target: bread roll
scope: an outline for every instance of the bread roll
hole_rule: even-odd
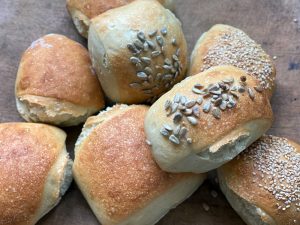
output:
[[[262,87],[267,90],[268,97],[271,97],[275,87],[275,79],[276,73],[274,65],[271,59],[260,46],[245,33],[239,29],[226,25],[219,24],[214,26],[200,37],[196,44],[192,53],[191,62],[189,72],[190,75],[195,75],[213,66],[224,65],[232,65],[245,70],[248,74],[253,76],[258,79]]]
[[[108,10],[116,8],[130,3],[134,1],[135,0],[79,0],[67,0],[67,8],[69,13],[72,18],[76,28],[81,35],[87,38],[88,36],[88,29],[90,24],[90,20],[95,17],[107,11]],[[174,0],[157,0],[167,8],[174,10]]]
[[[0,225],[33,225],[59,203],[60,199],[64,195],[72,180],[72,163],[66,150],[65,144],[66,134],[60,129],[47,125],[27,123],[4,123],[0,125],[0,221]]]
[[[95,68],[105,93],[111,101],[130,104],[155,101],[160,95],[168,90],[176,83],[184,78],[187,64],[187,48],[185,38],[179,20],[168,10],[163,7],[156,1],[142,0],[136,0],[130,4],[108,11],[93,19],[90,26],[88,47],[90,52],[94,68]]]
[[[97,116],[88,119],[76,144],[74,165],[73,169],[75,180],[99,221],[104,225],[128,224],[137,225],[149,225],[154,224],[160,219],[172,208],[176,206],[191,195],[199,186],[203,181],[205,177],[203,174],[171,174],[161,171],[153,159],[150,150],[149,142],[146,139],[143,126],[144,122],[144,117],[148,109],[146,106],[136,106],[117,105],[107,111],[103,111]]]
[[[220,184],[223,192],[232,206],[248,225],[296,225],[300,224],[300,166],[300,145],[293,142],[287,139],[273,136],[265,136],[252,145],[239,156],[218,170]]]
[[[217,66],[197,75],[187,78],[164,95],[156,102],[151,107],[145,119],[145,131],[148,139],[152,144],[152,152],[156,161],[163,170],[171,172],[192,172],[199,173],[208,171],[218,167],[232,159],[269,129],[273,121],[272,110],[268,98],[265,92],[254,78],[248,75],[244,71],[232,66]]]
[[[51,34],[43,37],[32,43],[32,45],[27,49],[23,55],[20,63],[15,86],[15,92],[18,111],[26,121],[40,122],[63,126],[67,126],[76,125],[85,121],[87,117],[100,110],[104,105],[103,93],[97,78],[92,69],[91,62],[87,51],[84,47],[62,35]]]

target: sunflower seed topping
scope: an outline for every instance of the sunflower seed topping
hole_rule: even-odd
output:
[[[188,133],[188,129],[186,127],[182,127],[179,133],[179,137],[180,139],[185,138],[187,133]]]
[[[139,58],[135,57],[131,57],[130,60],[133,64],[136,64],[141,62],[141,60]]]
[[[154,58],[160,55],[162,53],[159,51],[154,51],[151,53],[151,57]]]
[[[172,44],[173,46],[177,46],[177,42],[175,38],[172,38]]]
[[[164,136],[169,136],[169,131],[164,128],[163,127],[160,131],[160,133]]]
[[[152,41],[148,40],[146,41],[150,49],[155,50],[156,49],[155,45]]]
[[[220,119],[221,117],[221,112],[219,108],[213,108],[212,113],[212,114],[216,119]]]
[[[148,78],[147,74],[143,72],[139,72],[136,74],[138,75],[136,76],[142,80],[147,80]]]
[[[254,100],[255,98],[255,94],[252,88],[249,87],[247,90],[248,90],[249,98],[250,96],[251,100]]]
[[[176,94],[174,97],[174,101],[173,99],[174,103],[179,103],[181,100],[181,95],[180,94]]]
[[[190,100],[186,102],[185,105],[188,109],[189,108],[193,107],[196,103],[196,101],[194,100]]]
[[[166,36],[168,32],[166,27],[164,27],[163,29],[162,27],[161,34],[164,36]]]
[[[164,41],[162,37],[158,35],[157,37],[156,35],[156,40],[159,46],[163,46],[164,45]]]
[[[208,113],[210,111],[211,107],[211,103],[212,102],[208,101],[203,105],[203,112]]]
[[[194,126],[198,124],[198,120],[194,117],[192,116],[188,116],[187,119],[190,123],[190,124]]]
[[[196,101],[197,101],[197,104],[201,105],[203,102],[203,97],[201,96],[199,96]]]
[[[174,135],[173,134],[169,136],[169,140],[174,144],[179,145],[180,144],[180,140]]]
[[[152,75],[153,73],[152,69],[149,67],[145,67],[144,72],[148,75]]]
[[[154,37],[157,33],[157,30],[153,30],[155,31],[152,31],[148,34],[150,38]]]
[[[145,42],[146,38],[144,33],[141,31],[137,33],[137,37],[138,37],[140,41]]]
[[[180,112],[176,112],[174,115],[173,122],[176,124],[180,122],[183,116]]]
[[[134,41],[134,44],[136,48],[141,50],[142,48],[143,50],[144,44],[143,46],[143,42],[141,42],[141,41],[137,39],[137,40]]]
[[[166,129],[168,131],[172,131],[173,130],[171,126],[167,124],[165,124],[163,125],[164,129]]]
[[[167,110],[171,107],[172,103],[170,100],[167,100],[165,103],[164,108],[165,106],[165,110]]]
[[[150,65],[151,63],[151,59],[147,57],[141,57],[141,61],[147,65]]]
[[[258,92],[260,93],[263,92],[263,87],[261,86],[255,86],[254,89]]]

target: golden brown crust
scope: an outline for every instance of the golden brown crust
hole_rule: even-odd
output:
[[[92,201],[97,203],[97,207],[103,209],[105,214],[111,221],[118,222],[128,217],[144,207],[148,203],[183,179],[197,175],[187,174],[172,174],[164,172],[160,169],[152,158],[150,147],[146,142],[143,125],[144,117],[148,109],[146,106],[130,106],[122,110],[117,106],[107,113],[89,119],[86,126],[102,121],[83,142],[79,145],[77,150],[73,169],[75,177],[81,188],[85,190]]]
[[[156,142],[167,143],[168,148],[173,150],[174,154],[177,152],[190,151],[190,149],[197,153],[207,150],[210,146],[234,130],[241,128],[240,132],[243,133],[243,125],[249,121],[262,120],[267,120],[270,126],[273,119],[273,115],[269,100],[265,92],[261,93],[255,92],[255,99],[251,100],[246,90],[244,93],[237,92],[238,98],[236,106],[232,108],[221,111],[221,115],[220,119],[216,119],[213,115],[211,108],[210,113],[203,113],[203,107],[208,100],[205,97],[203,102],[200,106],[200,114],[197,125],[191,125],[184,116],[183,122],[188,130],[188,135],[192,140],[193,143],[190,145],[183,141],[180,145],[175,145],[168,140],[169,139],[160,134],[159,139],[155,140]],[[178,84],[174,86],[172,90],[168,92],[152,105],[145,119],[147,138],[153,137],[153,132],[159,133],[164,124],[170,125],[175,129],[176,125],[173,121],[174,116],[168,116],[168,113],[165,109],[165,104],[167,100],[172,102],[176,94],[184,96],[189,100],[196,100],[200,96],[192,91],[195,84],[200,84],[206,87],[231,77],[235,80],[234,86],[239,86],[240,77],[245,76],[247,80],[247,87],[251,87],[254,91],[254,87],[258,87],[258,82],[252,77],[248,75],[243,71],[233,66],[218,66],[186,79]],[[258,129],[260,128],[258,124]]]
[[[275,87],[275,80],[276,72],[274,64],[270,56],[265,53],[261,46],[257,44],[248,36],[243,31],[228,25],[219,24],[214,26],[199,39],[193,51],[189,73],[191,75],[197,74],[213,66],[224,65],[232,65],[242,69],[259,80],[262,86],[266,86],[269,97],[271,97]]]
[[[94,109],[101,109],[104,105],[103,94],[99,83],[96,76],[93,73],[89,56],[87,50],[78,43],[61,35],[51,34],[43,37],[34,42],[25,52],[22,57],[19,68],[16,83],[16,96],[19,97],[26,95],[49,97],[83,106],[90,107]]]
[[[67,0],[67,6],[69,10],[70,11],[74,9],[79,11],[81,12],[90,19],[91,19],[111,9],[119,7],[130,3],[136,0],[108,0],[110,1],[104,0]],[[165,4],[165,0],[158,0],[161,4]]]
[[[119,103],[134,104],[145,102],[147,100],[151,101],[153,97],[157,97],[171,88],[170,87],[184,78],[187,65],[187,47],[184,35],[182,31],[180,22],[171,12],[167,10],[155,1],[140,0],[113,10],[108,11],[94,18],[91,22],[89,33],[89,50],[93,61],[93,65],[96,70],[106,96],[112,100]],[[148,34],[156,30],[164,40],[164,53],[156,57],[151,56],[154,49],[149,48],[138,55],[134,55],[128,48],[128,44],[133,44],[137,37],[137,32],[143,32],[146,36],[147,40],[152,42],[155,46],[157,51],[160,51],[160,47],[155,39],[156,35],[149,37]],[[138,69],[136,65],[129,60],[133,57],[141,58],[146,56],[152,62],[149,66],[152,71],[145,81],[137,76],[138,72],[145,72],[146,64],[141,63],[142,68]],[[180,49],[179,62],[181,69],[176,77],[175,72],[171,72],[167,69],[163,68],[166,58],[173,64],[173,55],[175,55],[177,49]],[[168,29],[165,36],[159,33],[164,27]],[[171,45],[174,37],[177,41],[177,46]],[[167,74],[172,75],[169,79],[162,78]],[[137,87],[131,86],[135,84]],[[157,75],[160,74],[161,78]]]
[[[57,128],[46,125],[26,123],[5,123],[0,125],[0,214],[0,224],[5,225],[31,225],[35,222],[36,214],[41,203],[45,183],[50,170],[63,148],[66,136],[64,132]]]
[[[299,162],[300,145],[287,139],[270,136],[264,136],[256,142],[240,155],[230,162],[218,169],[219,174],[225,182],[226,187],[232,191],[237,195],[251,204],[261,209],[265,212],[279,225],[283,224],[288,225],[298,224],[300,221],[300,206],[297,206],[293,203],[283,203],[289,200],[290,190],[298,192],[300,179],[298,178],[299,174],[289,174],[290,177],[281,176],[286,173],[280,170],[276,171],[272,171],[273,167],[281,167],[281,160],[285,161],[292,166],[292,161],[288,161],[289,154],[285,154],[286,158],[274,157],[276,155],[268,151],[277,152],[276,147],[272,146],[272,147],[268,144],[273,142],[272,139],[275,138],[280,142],[284,142],[295,148],[292,150],[298,152],[298,160]],[[287,184],[286,181],[290,179],[294,181],[297,180],[295,186],[290,189],[284,188]],[[269,163],[262,163],[265,161],[270,159],[275,160],[269,168]],[[262,172],[267,169],[260,166],[266,166],[269,170],[269,174]],[[267,217],[262,216],[261,219],[268,224]],[[267,152],[258,150],[265,147],[268,149]],[[285,195],[286,200],[281,200],[281,194]],[[299,194],[297,199],[294,200],[299,205]],[[276,188],[274,190],[272,184],[275,184]],[[278,201],[274,196],[278,194]],[[276,192],[281,189],[282,193]],[[296,164],[294,168],[299,168]],[[290,207],[285,207],[289,204],[290,204]],[[293,173],[297,173],[295,169]],[[293,170],[291,166],[289,169]],[[282,149],[285,146],[281,146]]]

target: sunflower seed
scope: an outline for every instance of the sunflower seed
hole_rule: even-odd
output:
[[[171,107],[172,103],[170,100],[166,100],[165,105],[164,103],[164,107],[166,111]]]
[[[169,138],[170,141],[175,144],[179,145],[180,144],[180,140],[174,135],[171,135]]]
[[[152,145],[150,141],[146,139],[146,144],[150,146]]]
[[[228,83],[229,84],[234,82],[234,78],[232,77],[228,78],[226,78],[222,80],[224,83]]]
[[[173,105],[172,103],[171,112],[172,114],[176,112],[178,108],[179,104],[178,103],[174,103]]]
[[[134,53],[138,52],[138,49],[132,44],[128,44],[127,47],[132,53]]]
[[[173,122],[175,123],[179,123],[181,120],[183,116],[180,112],[176,112],[173,118]]]
[[[260,93],[263,92],[263,87],[261,86],[255,86],[254,89],[258,92]]]
[[[214,95],[211,97],[215,100],[219,98],[219,95]]]
[[[155,31],[148,32],[150,33],[148,34],[150,38],[154,37],[157,33],[157,30],[153,30]]]
[[[193,142],[191,138],[187,138],[187,142],[188,144],[192,144],[192,142]]]
[[[177,52],[175,54],[178,58],[180,54],[180,49],[179,48],[175,51]]]
[[[196,125],[198,124],[198,120],[194,117],[192,116],[188,116],[187,119],[190,123],[190,124],[195,126]]]
[[[217,98],[214,104],[216,107],[220,106],[221,105],[223,101],[222,98],[218,98],[218,100]]]
[[[211,84],[213,85],[209,85],[208,90],[210,92],[215,91],[219,91],[220,89],[219,85],[217,84]]]
[[[170,59],[166,58],[164,61],[165,64],[170,66],[171,64],[172,66],[172,63]]]
[[[203,105],[203,112],[208,113],[210,111],[211,107],[211,103],[212,102],[208,101]]]
[[[241,87],[238,87],[238,92],[240,93],[244,93],[245,92],[245,88],[243,86],[239,86]]]
[[[242,82],[246,82],[247,79],[246,76],[241,76],[240,79]]]
[[[173,75],[171,74],[167,74],[163,75],[163,80],[167,80],[168,81],[173,79]]]
[[[164,36],[166,36],[168,32],[166,27],[165,27],[161,29],[161,34]]]
[[[192,100],[190,100],[186,102],[185,105],[188,109],[189,108],[193,107],[196,103],[196,101]]]
[[[150,65],[151,63],[151,59],[147,57],[141,57],[141,59],[140,60],[147,65]]]
[[[155,45],[152,41],[148,40],[146,41],[150,49],[155,50],[156,49]]]
[[[145,67],[144,72],[148,75],[152,75],[153,73],[152,69],[149,67]]]
[[[201,95],[205,94],[205,92],[201,90],[200,90],[197,88],[193,87],[192,90],[195,94],[201,94]]]
[[[143,44],[140,40],[138,40],[138,39],[134,41],[134,44],[136,48],[142,50],[144,45]]]
[[[238,94],[232,91],[230,91],[230,93],[233,97],[238,98],[239,98]]]
[[[135,57],[131,57],[130,60],[133,64],[141,63],[141,60],[139,58]]]
[[[141,88],[141,84],[137,83],[132,83],[129,85],[133,88]]]
[[[162,74],[161,73],[157,73],[156,78],[155,76],[155,81],[160,81],[162,77]]]
[[[196,101],[197,101],[198,104],[201,105],[203,101],[203,97],[201,96],[199,96]]]
[[[173,133],[175,136],[178,136],[180,132],[181,127],[179,124],[175,129]]]
[[[251,100],[254,100],[255,98],[255,94],[252,88],[249,87],[248,90],[249,98],[250,96]]]
[[[153,51],[151,54],[152,59],[153,58],[158,56],[162,53],[159,51]]]
[[[173,73],[173,74],[177,72],[175,68],[172,67],[171,69],[171,73]]]
[[[148,78],[146,73],[142,72],[138,72],[137,75],[137,77],[143,80],[147,80]]]
[[[169,136],[169,131],[164,128],[162,128],[161,127],[160,132],[163,136]]]
[[[228,100],[228,94],[224,93],[222,95],[222,99],[224,100]]]
[[[147,42],[144,42],[143,50],[146,52],[149,50],[149,46]]]
[[[167,65],[163,65],[163,69],[167,70],[171,70],[172,68],[172,66]]]
[[[177,42],[175,38],[172,38],[172,42],[171,40],[173,46],[177,46]]]
[[[184,105],[185,105],[185,104],[187,100],[188,99],[184,96],[182,96],[181,99],[181,104]]]
[[[180,94],[176,94],[174,97],[173,102],[178,103],[179,103],[181,99],[181,95]]]
[[[227,103],[226,101],[222,101],[221,105],[218,107],[223,111],[226,109]]]
[[[179,138],[182,139],[180,138],[185,138],[187,133],[188,133],[188,129],[186,127],[182,127],[179,133]]]
[[[176,61],[173,65],[174,67],[178,69],[179,67],[179,63],[177,62]]]
[[[192,110],[193,111],[193,115],[196,117],[199,117],[200,115],[200,107],[198,106],[194,106]]]
[[[152,90],[150,89],[146,89],[142,91],[146,94],[150,94],[149,95],[153,94]]]
[[[168,131],[173,131],[172,127],[170,125],[166,124],[164,124],[163,127]]]
[[[220,119],[221,117],[221,112],[219,108],[213,108],[212,113],[212,114],[216,119]]]
[[[238,87],[236,86],[232,86],[230,89],[230,91],[237,91],[238,89]]]
[[[222,91],[220,90],[216,90],[218,91],[210,91],[211,94],[220,95],[222,94]]]
[[[172,55],[173,60],[177,62],[178,60],[179,62],[179,58],[174,54],[175,55]]]
[[[192,115],[193,112],[192,109],[185,109],[183,112],[184,115],[188,116]]]
[[[144,33],[141,31],[137,33],[137,37],[138,37],[140,41],[145,42],[146,38]]]
[[[184,111],[186,109],[185,105],[180,104],[178,107],[178,110]]]
[[[156,36],[156,40],[159,46],[163,46],[164,45],[164,41],[162,37],[158,35]]]

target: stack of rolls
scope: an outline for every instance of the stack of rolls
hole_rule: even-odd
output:
[[[33,225],[59,202],[72,181],[72,170],[76,182],[98,220],[105,225],[115,225],[130,224],[147,225],[155,224],[167,213],[191,195],[205,180],[207,172],[217,169],[221,188],[231,205],[248,225],[284,225],[300,224],[299,176],[300,150],[299,145],[284,138],[264,135],[272,125],[273,115],[270,101],[275,89],[276,70],[270,56],[244,32],[231,26],[219,24],[214,26],[200,37],[193,51],[188,69],[187,46],[180,22],[172,12],[164,7],[174,10],[174,2],[170,0],[146,0],[94,1],[67,0],[67,8],[80,34],[88,38],[88,50],[78,43],[64,36],[56,34],[46,35],[31,44],[22,56],[15,84],[15,93],[17,108],[20,114],[26,121],[35,123],[14,123],[0,124],[0,224],[15,225]],[[65,127],[85,123],[75,146],[74,167],[65,147],[66,134],[60,129],[42,123]],[[118,104],[105,109],[105,98]]]

